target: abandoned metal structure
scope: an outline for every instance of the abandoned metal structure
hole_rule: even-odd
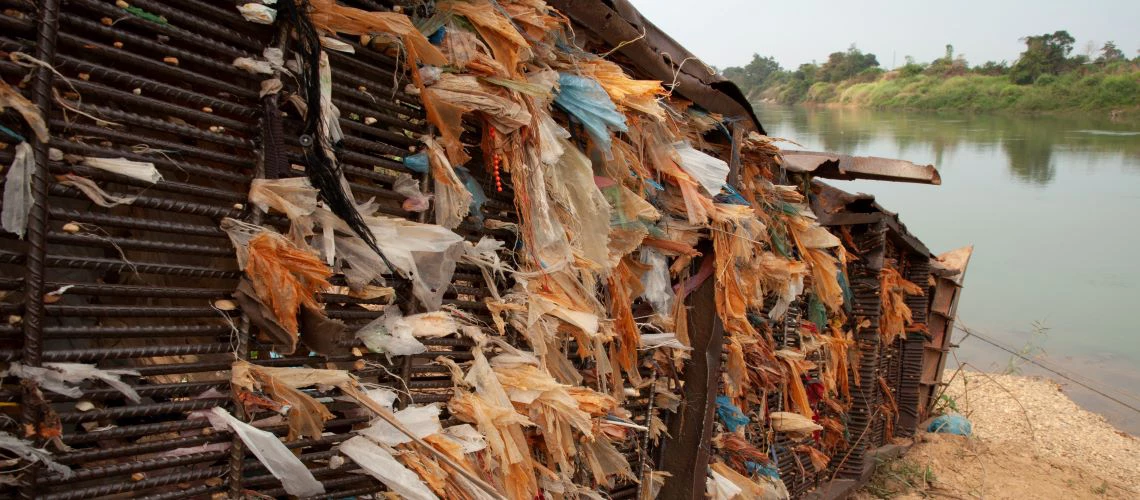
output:
[[[4,494],[43,499],[287,497],[290,487],[243,437],[206,415],[217,407],[276,436],[320,484],[319,498],[355,498],[392,489],[339,449],[375,417],[327,386],[300,390],[328,412],[315,435],[295,435],[295,405],[274,405],[265,394],[240,390],[230,369],[245,361],[257,367],[345,370],[353,381],[397,392],[394,409],[453,401],[459,391],[454,370],[485,362],[480,337],[455,334],[417,338],[427,349],[407,356],[380,352],[353,333],[384,319],[393,306],[408,314],[432,309],[423,297],[436,294],[443,311],[489,330],[510,310],[495,300],[525,280],[496,274],[472,260],[458,260],[440,288],[420,287],[433,270],[368,282],[380,293],[364,294],[338,264],[316,297],[322,319],[301,312],[295,353],[269,332],[267,311],[240,297],[249,273],[225,227],[227,219],[289,234],[291,214],[266,209],[249,195],[257,182],[312,177],[321,150],[308,121],[318,100],[306,100],[301,76],[312,61],[292,57],[303,43],[282,22],[249,22],[273,2],[219,3],[200,0],[0,0],[0,84],[22,95],[41,113],[46,136],[10,95],[0,96],[0,163],[10,171],[28,165],[26,234],[0,237],[0,357],[7,374],[0,391],[5,435],[50,450],[50,460],[71,471],[10,459]],[[853,257],[838,271],[850,293],[840,330],[852,332],[853,346],[841,370],[853,379],[850,406],[839,413],[815,393],[832,354],[810,351],[798,380],[810,389],[811,410],[789,399],[787,384],[776,384],[743,413],[757,429],[739,431],[742,441],[768,455],[742,468],[781,481],[794,497],[867,476],[875,449],[915,432],[936,396],[966,257],[943,263],[870,196],[848,194],[814,179],[870,179],[939,184],[934,167],[834,155],[785,152],[773,177],[806,190],[804,204]],[[697,244],[671,258],[692,260],[669,286],[683,304],[687,355],[668,359],[634,345],[628,385],[608,392],[599,364],[583,355],[566,361],[580,384],[621,400],[619,409],[592,415],[594,424],[634,429],[613,445],[633,476],[613,478],[585,467],[561,482],[604,491],[609,498],[704,498],[710,465],[724,461],[722,399],[740,342],[722,318],[714,232],[701,226]],[[409,158],[432,149],[441,129],[425,100],[408,33],[395,31],[370,37],[322,35],[321,64],[334,68],[324,84],[341,137],[332,149],[353,205],[371,205],[374,214],[438,228],[424,211],[411,211],[401,178],[440,201],[439,170],[415,167]],[[729,168],[726,185],[747,195],[748,143],[765,132],[740,90],[702,65],[623,0],[561,0],[522,2],[480,1],[453,7],[488,40],[472,9],[503,3],[516,18],[527,8],[572,26],[574,50],[604,54],[634,80],[665,82],[670,100],[684,101],[686,120],[708,119],[710,126],[690,136]],[[501,171],[494,156],[476,153],[457,178],[486,199],[448,230],[472,245],[488,237],[507,243],[496,252],[505,261],[528,249],[522,170]],[[782,307],[774,295],[749,312],[748,321],[776,351],[798,351],[829,327],[835,312],[804,294]],[[766,414],[798,410],[842,421],[848,439],[819,466],[820,432],[798,437],[772,431]],[[924,290],[902,296],[910,315],[904,333],[888,343],[880,330],[884,267]],[[50,391],[34,370],[64,362],[120,373],[130,392],[90,379],[65,393]],[[431,1],[345,0],[337,5],[410,17],[433,39],[444,31]],[[470,150],[497,140],[494,120],[467,115],[455,138]],[[535,350],[532,340],[509,321],[496,353]],[[153,165],[158,181],[101,167],[104,159]],[[582,123],[559,116],[574,137],[566,142],[588,152],[596,141]],[[585,337],[566,338],[563,324],[552,346],[585,353]],[[616,310],[612,282],[596,281],[601,309]],[[655,313],[648,300],[632,295],[630,322]],[[5,209],[22,199],[10,173],[5,184]],[[241,59],[267,64],[279,80],[241,66]],[[283,61],[261,61],[268,47],[285,49]],[[444,408],[443,427],[469,422]],[[546,448],[535,468],[558,468]],[[791,263],[800,252],[789,243],[781,258]],[[538,447],[542,439],[530,429],[526,446]],[[516,81],[511,96],[533,91]],[[495,488],[507,481],[484,476]],[[437,249],[409,251],[416,258]],[[823,286],[814,275],[806,288]]]

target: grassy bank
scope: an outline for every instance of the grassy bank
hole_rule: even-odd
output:
[[[903,76],[898,72],[887,72],[872,81],[848,80],[836,83],[818,82],[805,89],[796,89],[793,82],[768,88],[761,93],[761,97],[777,101],[837,104],[879,108],[936,110],[1044,112],[1133,110],[1140,107],[1140,70],[1132,63],[1115,68],[1092,72],[1072,72],[1056,76],[1046,74],[1030,85],[1015,85],[1007,75],[993,76],[970,74],[949,77],[923,74]]]

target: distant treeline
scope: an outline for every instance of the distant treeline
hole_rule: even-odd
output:
[[[1025,38],[1026,49],[1013,64],[991,61],[971,66],[961,54],[955,56],[953,46],[947,44],[945,56],[928,63],[919,63],[908,55],[904,65],[890,71],[882,69],[875,55],[862,52],[853,45],[845,51],[832,53],[826,62],[802,64],[794,70],[783,69],[772,57],[755,56],[747,66],[725,68],[721,74],[737,83],[750,99],[792,103],[834,103],[887,108],[1045,111],[1122,109],[1140,107],[1140,56],[1131,59],[1111,41],[1082,55],[1072,55],[1074,38],[1064,30]]]

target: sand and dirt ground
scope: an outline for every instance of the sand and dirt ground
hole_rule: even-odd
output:
[[[1102,417],[1082,409],[1065,396],[1057,383],[1041,378],[962,371],[958,374],[947,389],[943,405],[952,404],[972,421],[974,436],[967,438],[943,434],[920,433],[910,451],[900,459],[880,464],[873,481],[856,495],[857,499],[886,498],[946,498],[999,500],[1115,498],[1126,499],[1140,498],[1140,439],[1112,428]],[[948,371],[943,380],[949,380],[953,373]]]

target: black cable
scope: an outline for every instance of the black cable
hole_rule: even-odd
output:
[[[307,109],[300,139],[306,162],[306,172],[311,182],[332,212],[339,217],[373,250],[379,255],[392,274],[404,277],[378,247],[374,236],[356,207],[355,201],[351,198],[342,185],[343,173],[339,165],[326,154],[326,147],[335,146],[327,143],[327,131],[322,130],[320,94],[320,65],[321,48],[318,34],[307,13],[308,3],[289,0],[279,3],[286,19],[292,26],[297,36],[297,51],[301,58],[303,66],[300,77],[301,93],[305,101]]]

